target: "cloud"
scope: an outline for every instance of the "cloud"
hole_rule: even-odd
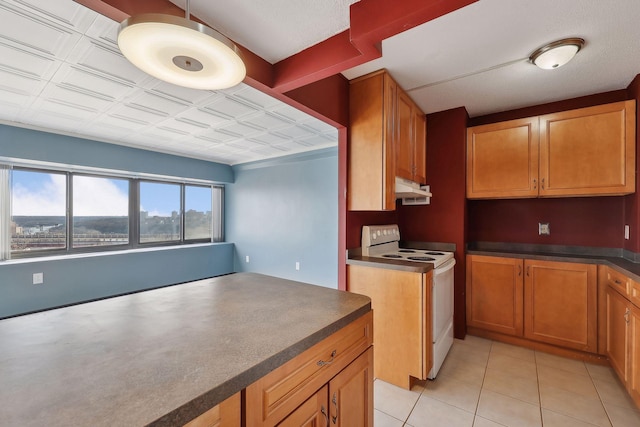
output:
[[[74,176],[74,216],[127,216],[129,199],[126,191],[122,190],[109,179],[83,176]],[[12,193],[12,214],[18,216],[31,216],[50,215],[65,216],[66,181],[64,175],[51,174],[35,188],[29,188],[17,182],[13,182]]]

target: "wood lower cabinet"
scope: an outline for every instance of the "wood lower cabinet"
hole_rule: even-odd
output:
[[[333,425],[360,427],[373,427],[373,313],[370,312],[355,321],[268,374],[249,386],[244,391],[245,403],[245,418],[247,426],[326,426],[329,416]]]
[[[570,263],[475,255],[467,255],[467,326],[502,334],[587,352],[597,353],[597,266],[593,264]]]
[[[627,356],[629,330],[627,320],[627,309],[628,303],[624,297],[611,287],[608,287],[606,294],[606,321],[607,325],[606,342],[606,351],[611,365],[622,381],[626,383],[629,379],[628,375]]]
[[[426,380],[433,364],[432,333],[432,272],[420,273],[355,265],[347,265],[347,290],[371,297],[374,316],[374,373],[375,377],[400,387],[410,389],[411,377]]]
[[[530,260],[525,260],[524,309],[524,337],[530,339],[587,352],[597,353],[597,264],[587,264]]]
[[[630,308],[629,317],[629,378],[627,388],[632,398],[638,407],[640,407],[640,308],[632,305]]]
[[[236,393],[235,395],[227,399],[188,423],[183,426],[185,427],[241,427],[241,393]]]
[[[466,303],[467,325],[514,336],[522,336],[523,332],[523,259],[472,255],[467,255],[467,280]]]

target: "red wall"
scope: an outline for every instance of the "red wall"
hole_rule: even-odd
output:
[[[463,338],[466,332],[465,307],[465,244],[466,240],[465,233],[466,204],[465,193],[466,184],[465,177],[465,163],[466,155],[465,148],[467,116],[466,109],[462,107],[433,114],[427,115],[427,181],[430,185],[433,195],[430,205],[414,206],[398,206],[398,221],[402,239],[412,241],[445,242],[456,244],[456,257],[454,295],[454,332],[456,337]]]

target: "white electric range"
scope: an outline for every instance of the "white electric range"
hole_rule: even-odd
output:
[[[453,342],[454,276],[455,261],[453,252],[404,248],[399,248],[400,234],[398,225],[384,225],[362,226],[362,255],[377,258],[401,260],[409,262],[432,263],[434,267],[433,274],[432,312],[433,334],[433,366],[428,376],[429,380],[435,378]]]

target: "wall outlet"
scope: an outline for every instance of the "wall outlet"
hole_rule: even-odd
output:
[[[43,284],[43,274],[42,272],[40,273],[34,273],[33,275],[32,282],[34,285],[39,284]]]
[[[296,262],[295,264],[295,268],[296,270],[300,270],[300,262]]]
[[[624,236],[625,240],[629,240],[630,236],[630,230],[629,225],[625,225],[624,228]]]
[[[247,255],[246,254],[245,261],[247,263],[251,262],[250,261],[250,257]]]
[[[539,223],[539,235],[550,235],[550,227],[549,223]]]

